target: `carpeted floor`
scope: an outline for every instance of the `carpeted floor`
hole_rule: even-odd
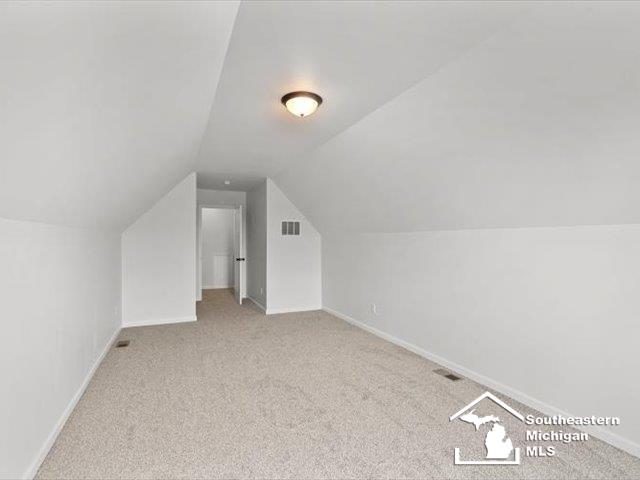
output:
[[[450,416],[486,390],[480,385],[465,379],[453,382],[432,372],[439,366],[322,312],[293,313],[266,317],[249,302],[243,306],[236,305],[230,290],[213,290],[198,305],[198,323],[123,329],[119,339],[130,339],[130,347],[110,350],[38,473],[38,478],[90,479],[141,478],[482,478],[640,478],[640,460],[595,439],[559,447],[557,455],[549,459],[524,457],[520,466],[453,466],[453,447],[461,447],[463,458],[484,458],[484,430],[458,420],[449,423]],[[499,415],[514,446],[525,447],[523,424],[486,399],[476,413]],[[523,415],[536,412],[500,396]]]

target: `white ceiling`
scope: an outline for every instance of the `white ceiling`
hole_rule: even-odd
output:
[[[231,189],[247,190],[259,179],[277,174],[282,168],[345,129],[392,98],[505,27],[524,6],[511,2],[327,2],[263,2],[242,2],[240,7],[198,162],[199,186],[209,188],[224,188],[223,179],[232,179]],[[323,96],[324,102],[316,115],[304,119],[297,118],[288,113],[280,103],[281,96],[293,90],[311,90]]]
[[[207,121],[239,2],[95,2],[53,3],[0,3],[0,216],[68,225],[121,229],[126,226],[192,169]]]
[[[198,170],[200,187],[246,190],[269,175],[320,230],[344,228],[361,231],[408,231],[434,229],[639,222],[640,138],[636,133],[640,120],[640,3],[417,2],[243,2],[239,2],[0,3],[0,217],[121,230],[190,171]],[[302,120],[289,115],[278,102],[284,92],[310,88],[326,98],[318,113]]]
[[[340,229],[370,232],[389,232],[446,229],[640,223],[640,9],[640,3],[559,3],[533,9],[501,32],[473,48],[326,143],[302,157],[275,178],[276,182],[321,231]]]

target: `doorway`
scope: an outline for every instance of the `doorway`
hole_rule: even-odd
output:
[[[244,270],[243,237],[243,215],[242,206],[230,207],[200,206],[199,210],[198,265],[198,288],[199,298],[202,298],[202,291],[217,289],[232,289],[237,302],[241,304],[244,296],[242,291]]]

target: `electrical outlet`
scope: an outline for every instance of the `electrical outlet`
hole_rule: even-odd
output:
[[[262,296],[264,293],[264,291],[263,287],[260,287],[260,295]]]
[[[375,304],[371,304],[371,313],[375,315],[377,315],[378,314],[377,305]]]

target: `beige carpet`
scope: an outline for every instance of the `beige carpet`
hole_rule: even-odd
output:
[[[455,383],[433,373],[436,365],[322,312],[287,314],[266,317],[250,304],[241,307],[235,304],[230,290],[209,291],[198,306],[198,323],[124,329],[119,338],[132,340],[128,348],[110,350],[37,475],[41,478],[463,478],[640,478],[640,460],[597,440],[561,447],[556,457],[544,459],[523,458],[521,466],[453,466],[453,447],[462,447],[464,456],[484,456],[484,433],[461,421],[449,422],[447,418],[486,389],[466,379]],[[524,446],[524,425],[484,400],[482,414],[498,414],[515,446]],[[534,412],[516,402],[509,403],[524,414]]]

